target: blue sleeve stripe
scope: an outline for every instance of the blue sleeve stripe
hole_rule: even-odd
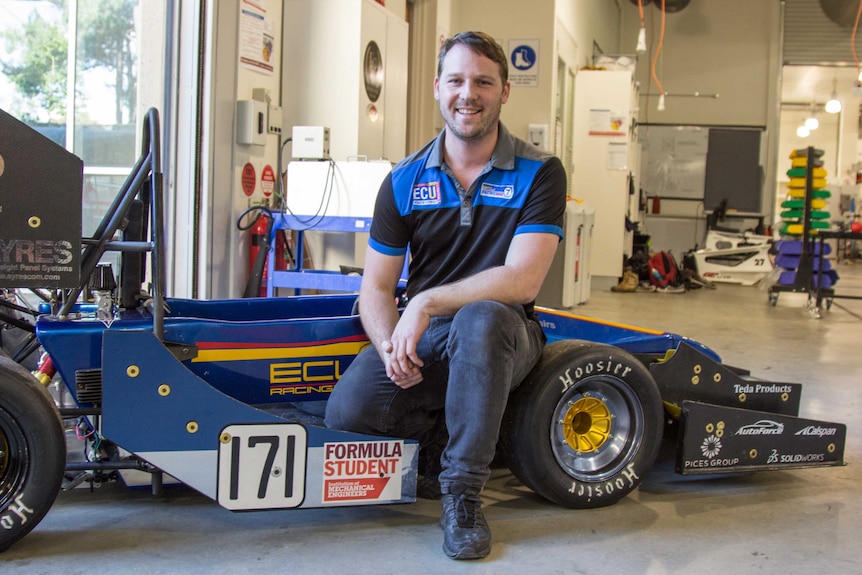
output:
[[[549,233],[554,234],[563,239],[564,235],[562,228],[560,226],[549,224],[531,224],[518,227],[515,231],[515,235],[526,233]]]
[[[376,251],[382,254],[392,256],[401,256],[405,255],[407,251],[407,247],[394,247],[388,246],[377,241],[370,237],[369,240],[368,245]]]

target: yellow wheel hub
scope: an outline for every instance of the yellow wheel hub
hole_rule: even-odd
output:
[[[565,414],[562,422],[564,436],[567,443],[572,449],[580,453],[588,453],[596,451],[608,440],[611,431],[612,417],[605,403],[597,399],[589,397],[583,397],[571,405]]]

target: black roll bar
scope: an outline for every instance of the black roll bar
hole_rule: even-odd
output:
[[[106,251],[135,252],[151,252],[153,330],[156,336],[163,341],[164,331],[165,288],[164,233],[163,208],[164,179],[161,169],[160,131],[158,110],[151,108],[146,114],[143,126],[141,152],[132,170],[101,221],[92,238],[85,238],[81,262],[81,281],[78,287],[69,291],[58,314],[59,318],[65,318],[82,293],[98,263]],[[145,206],[149,206],[150,240],[145,242],[126,242],[114,240],[115,235],[120,228],[132,202],[139,195]]]

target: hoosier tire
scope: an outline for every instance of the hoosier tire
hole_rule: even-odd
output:
[[[557,504],[571,508],[597,508],[613,504],[635,489],[655,461],[661,442],[663,426],[663,408],[658,388],[645,366],[624,350],[607,345],[572,340],[549,343],[538,364],[512,395],[501,430],[501,448],[514,475],[537,494]]]
[[[46,391],[24,368],[0,352],[0,551],[4,551],[32,530],[46,514],[56,499],[64,474],[66,453],[63,428],[59,413]]]

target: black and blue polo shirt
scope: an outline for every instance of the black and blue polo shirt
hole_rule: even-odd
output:
[[[537,232],[557,234],[562,239],[567,183],[565,171],[559,159],[511,135],[501,122],[496,147],[488,164],[469,190],[463,189],[443,161],[443,142],[445,131],[421,149],[398,163],[382,183],[377,197],[368,246],[384,255],[404,255],[410,249],[408,292],[414,294],[435,286],[455,282],[489,268],[504,264],[511,240],[516,234]]]

